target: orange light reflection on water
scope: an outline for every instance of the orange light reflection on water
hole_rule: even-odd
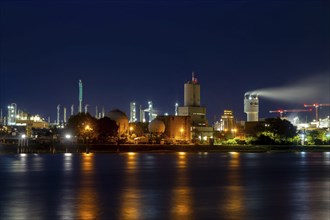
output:
[[[94,155],[90,153],[88,154],[84,153],[81,159],[82,173],[81,187],[78,190],[78,203],[77,201],[78,207],[78,219],[87,220],[91,219],[95,219],[97,218],[98,208],[97,204],[98,204],[97,192],[93,186],[96,185],[93,183],[94,179],[94,175],[92,171],[94,170]]]
[[[227,177],[228,181],[228,185],[226,188],[226,194],[224,195],[225,199],[224,203],[222,199],[222,204],[220,204],[220,209],[225,211],[230,216],[231,216],[236,219],[245,219],[245,212],[246,212],[243,200],[244,195],[243,194],[243,189],[242,184],[240,178],[241,174],[240,173],[240,153],[236,152],[230,152],[229,169]]]
[[[177,173],[175,178],[176,180],[176,186],[173,190],[172,195],[172,202],[171,200],[172,207],[171,209],[172,219],[192,219],[193,215],[192,205],[193,201],[192,196],[191,189],[188,185],[187,166],[187,160],[186,153],[181,151],[178,155],[177,160]]]
[[[120,219],[125,219],[130,220],[141,219],[141,206],[141,193],[138,187],[138,169],[137,154],[133,152],[129,152],[126,156],[126,161],[124,185],[122,187],[122,191],[120,195],[120,201],[119,199],[120,206],[119,210],[120,215]]]

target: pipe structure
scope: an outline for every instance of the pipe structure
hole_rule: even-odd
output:
[[[81,80],[79,80],[79,113],[83,112],[82,111],[82,107],[83,95],[83,85]]]
[[[59,126],[60,122],[60,104],[58,104],[57,107],[57,123]]]

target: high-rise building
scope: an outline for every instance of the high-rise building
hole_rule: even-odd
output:
[[[221,117],[221,130],[227,132],[232,132],[236,131],[235,125],[234,116],[232,110],[224,110],[224,114]]]

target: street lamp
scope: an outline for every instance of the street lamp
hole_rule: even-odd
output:
[[[19,154],[22,150],[22,147],[26,146],[25,145],[25,143],[26,135],[24,134],[22,134],[20,139],[18,141],[18,147],[17,151]]]
[[[68,142],[69,143],[70,143],[71,135],[70,134],[66,134],[65,137]],[[68,144],[66,144],[66,154],[68,151]]]
[[[303,133],[299,136],[301,136],[301,145],[305,145],[305,134]]]
[[[237,129],[231,129],[231,130],[235,137],[235,133],[237,132]]]
[[[182,128],[180,129],[181,139],[183,139],[183,137],[184,129]]]
[[[92,130],[94,130],[90,127],[91,126],[87,124],[85,127],[85,132],[88,133],[88,134],[86,138],[87,145],[86,146],[86,153],[89,153],[88,145],[89,143],[89,135]]]

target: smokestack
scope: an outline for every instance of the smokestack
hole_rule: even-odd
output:
[[[71,108],[71,116],[75,115],[74,114],[74,105],[72,103]]]
[[[144,109],[143,111],[141,104],[140,107],[140,122],[145,122],[145,120]]]
[[[258,96],[255,94],[249,93],[245,93],[244,98],[244,111],[247,115],[247,122],[256,122],[258,121],[259,103]]]
[[[79,113],[83,112],[82,111],[82,107],[83,95],[83,85],[81,80],[79,80]]]
[[[66,111],[67,111],[66,107],[63,108],[64,113],[63,118],[63,122],[66,123],[67,121],[67,117],[66,113],[67,115]]]
[[[89,104],[86,104],[85,107],[85,114],[87,114],[88,110],[88,108]]]
[[[95,109],[95,118],[98,118],[98,106],[96,106]]]
[[[105,110],[103,106],[102,108],[102,118],[106,117],[105,116]]]
[[[57,123],[59,126],[60,122],[60,104],[58,104],[57,107]]]

